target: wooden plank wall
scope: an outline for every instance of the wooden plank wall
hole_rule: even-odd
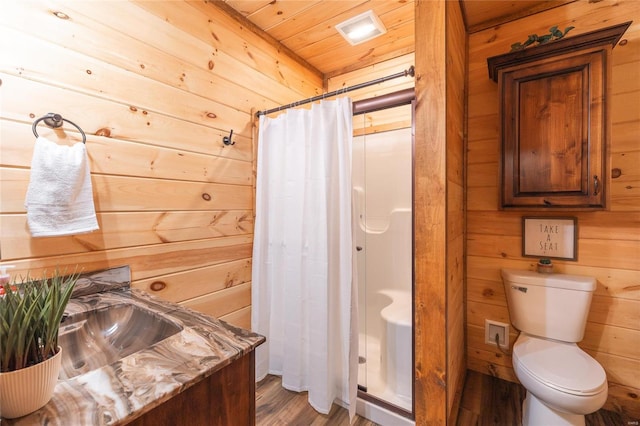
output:
[[[621,43],[613,49],[612,76],[610,112],[612,123],[609,159],[611,167],[623,171],[619,178],[608,178],[611,198],[609,211],[564,213],[578,218],[578,261],[554,261],[559,272],[597,277],[598,285],[593,300],[584,339],[579,345],[603,365],[609,379],[609,398],[605,408],[624,412],[633,417],[640,417],[640,247],[640,142],[640,15],[640,8],[635,1],[605,1],[596,2],[578,1],[490,29],[471,34],[469,38],[467,193],[467,346],[468,368],[477,371],[515,381],[511,358],[503,355],[492,346],[484,343],[484,319],[510,322],[499,268],[533,269],[533,260],[521,257],[521,216],[539,213],[528,211],[498,211],[498,161],[499,157],[497,84],[489,79],[486,62],[487,57],[507,52],[512,43],[525,40],[528,34],[544,34],[553,24],[563,28],[571,25],[575,27],[570,36],[633,20]],[[510,336],[511,344],[516,339],[513,329]]]
[[[415,265],[415,406],[416,424],[442,425],[455,422],[459,397],[465,374],[464,353],[463,287],[464,249],[463,169],[464,147],[464,80],[466,64],[466,35],[458,2],[416,2],[416,40],[424,40],[416,43],[416,94],[414,199]]]
[[[464,185],[465,127],[466,119],[465,115],[467,51],[467,35],[464,24],[460,3],[448,1],[446,5],[446,100],[447,104],[446,111],[446,209],[447,231],[446,235],[447,295],[446,324],[447,334],[447,406],[448,424],[455,425],[466,374],[464,287],[464,254],[465,236]]]
[[[250,328],[252,234],[253,230],[252,109],[271,107],[321,93],[323,81],[321,76],[210,5],[180,1],[162,2],[127,1],[109,2],[51,1],[8,2],[0,15],[0,69],[2,108],[0,115],[1,156],[0,161],[0,252],[2,263],[17,264],[17,274],[77,266],[87,271],[126,264],[131,266],[134,287]],[[57,112],[81,126],[86,133],[95,203],[101,230],[90,234],[50,238],[31,238],[27,228],[24,200],[33,148],[32,121],[48,112]],[[69,125],[55,133],[40,124],[40,134],[66,142],[78,136]],[[234,146],[224,146],[221,139],[233,129]]]
[[[417,96],[415,135],[414,176],[414,254],[415,276],[414,305],[415,373],[415,424],[445,425],[448,417],[447,409],[446,308],[447,289],[446,268],[446,224],[446,83],[445,2],[416,2],[416,40],[422,40],[428,28],[432,44],[416,43],[416,92]]]
[[[327,91],[331,92],[398,73],[407,70],[415,64],[415,54],[411,53],[353,71],[328,78],[326,82]],[[379,111],[374,114],[367,114],[364,122],[362,116],[354,116],[354,136],[392,130],[411,126],[411,113],[401,108],[396,108]],[[344,94],[354,101],[369,99],[414,87],[416,82],[413,77],[407,76],[394,79],[357,90]]]

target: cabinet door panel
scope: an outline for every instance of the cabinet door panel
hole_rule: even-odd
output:
[[[597,176],[600,186],[604,170],[602,162],[604,145],[603,77],[605,70],[605,49],[579,54],[571,54],[535,65],[507,69],[502,72],[502,95],[503,188],[502,207],[549,206],[587,207],[602,206],[603,200],[601,186],[596,189],[593,176]]]
[[[577,70],[519,83],[520,101],[520,108],[517,115],[519,146],[518,161],[519,185],[519,193],[560,192],[581,192],[583,179],[586,172],[582,166],[583,146],[587,141],[584,114],[589,111],[582,94],[585,71]]]

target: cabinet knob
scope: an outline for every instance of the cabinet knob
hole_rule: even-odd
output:
[[[594,175],[594,191],[593,195],[598,195],[600,189],[599,186],[599,180],[597,175]]]

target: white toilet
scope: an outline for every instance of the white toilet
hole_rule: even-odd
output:
[[[523,426],[585,425],[584,415],[597,411],[606,402],[608,387],[605,371],[599,363],[575,344],[582,340],[592,296],[596,285],[595,278],[560,274],[543,274],[531,271],[503,269],[502,274],[511,322],[520,333],[513,347],[512,358],[516,376],[527,390],[523,408]]]

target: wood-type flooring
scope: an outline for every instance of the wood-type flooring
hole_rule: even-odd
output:
[[[281,377],[270,375],[258,383],[256,391],[256,426],[278,426],[285,425],[298,426],[317,425],[346,426],[350,424],[347,410],[334,404],[328,415],[318,414],[307,402],[307,392],[296,393],[285,389],[281,386]],[[376,424],[358,416],[352,425],[357,426],[374,426]]]
[[[462,397],[456,426],[521,426],[521,405],[525,395],[525,389],[520,385],[468,370]],[[320,425],[349,426],[348,414],[345,409],[334,405],[329,415],[319,414],[307,403],[307,392],[300,393],[292,392],[282,388],[280,377],[270,375],[258,383],[256,394],[256,426],[275,426],[288,425],[297,426]],[[586,426],[639,426],[638,420],[613,412],[601,410],[586,416]],[[372,422],[359,416],[354,421],[354,426],[377,426]]]
[[[525,388],[521,385],[472,371],[467,371],[466,379],[458,415],[457,426],[521,426],[522,403],[526,394]],[[604,410],[600,410],[585,417],[586,426],[634,426],[639,424],[636,419],[632,419],[620,414]]]

